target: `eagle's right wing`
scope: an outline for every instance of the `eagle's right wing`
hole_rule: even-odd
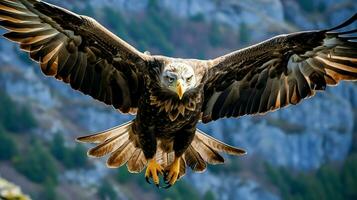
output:
[[[253,114],[261,114],[281,108],[293,104],[297,104],[303,99],[313,96],[317,91],[325,89],[327,85],[335,85],[341,80],[352,81],[357,81],[357,29],[350,25],[357,21],[357,13],[354,16],[339,26],[332,29],[301,32],[278,36],[263,42],[241,50],[236,51],[211,61],[212,64],[206,75],[207,80],[205,86],[205,99],[202,110],[202,121],[206,123],[220,118],[229,117],[236,117]],[[347,31],[340,30],[347,27]]]
[[[0,25],[10,31],[3,36],[10,40],[19,43],[21,49],[29,53],[30,57],[39,63],[44,74],[51,76],[70,84],[72,88],[80,91],[91,96],[96,99],[114,107],[125,113],[131,112],[135,111],[138,103],[138,96],[142,87],[143,81],[140,73],[146,66],[146,62],[150,57],[141,53],[106,29],[93,19],[85,16],[81,16],[59,7],[37,0],[0,0]]]

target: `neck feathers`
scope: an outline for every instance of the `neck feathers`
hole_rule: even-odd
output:
[[[154,106],[158,108],[159,108],[159,112],[166,112],[168,116],[171,121],[175,121],[180,115],[184,117],[187,112],[193,112],[197,110],[199,105],[198,104],[201,100],[201,96],[200,94],[190,95],[186,95],[182,100],[178,100],[178,98],[174,98],[162,99],[158,96],[151,94],[150,97],[150,105]]]

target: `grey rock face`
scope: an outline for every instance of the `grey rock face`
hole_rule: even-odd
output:
[[[268,200],[279,200],[280,198],[263,188],[260,184],[253,180],[244,180],[240,178],[235,175],[214,175],[209,172],[205,172],[205,176],[203,177],[198,174],[194,174],[189,177],[190,181],[195,185],[196,185],[201,193],[204,193],[208,191],[212,191],[217,199],[224,200],[244,199],[251,200],[259,200],[263,199]]]
[[[233,141],[233,144],[244,148],[248,150],[248,156],[256,154],[274,165],[288,167],[300,170],[307,170],[316,169],[328,161],[334,161],[343,160],[347,154],[350,148],[353,131],[354,123],[353,109],[354,99],[350,100],[349,96],[356,96],[357,89],[352,84],[350,89],[346,83],[331,89],[327,92],[319,94],[315,97],[304,102],[296,106],[292,106],[266,115],[262,117],[243,117],[239,119],[231,119],[224,121],[219,121],[209,125],[205,130],[209,133],[213,134],[219,138],[224,138],[224,141]]]
[[[200,125],[201,129],[221,140],[248,150],[248,156],[261,158],[275,166],[282,166],[298,170],[309,170],[316,169],[328,161],[340,161],[344,159],[350,149],[355,122],[353,110],[357,108],[357,88],[355,84],[347,83],[331,89],[299,104],[261,117],[242,117],[238,119],[226,119],[206,125]],[[38,113],[36,117],[45,122],[37,135],[45,137],[59,131],[67,134],[71,139],[80,135],[103,130],[120,124],[133,118],[118,114],[114,109],[106,107],[90,98],[80,94],[64,84],[48,78],[44,78],[38,69],[31,68],[21,60],[15,50],[13,45],[1,38],[0,43],[0,88],[4,88],[9,94],[21,103],[31,102],[34,110]],[[332,13],[329,19],[323,19],[311,20],[306,13],[302,11],[296,1],[264,0],[245,1],[227,0],[161,0],[161,7],[173,15],[182,18],[187,19],[201,15],[205,21],[225,24],[232,28],[232,31],[237,31],[242,23],[246,23],[252,30],[251,37],[254,42],[274,35],[300,29],[308,29],[320,27],[328,27],[332,24],[338,24],[356,10],[356,5]],[[196,188],[200,189],[202,193],[212,189],[218,199],[265,199],[272,200],[280,198],[276,195],[270,192],[257,180],[244,179],[236,176],[228,178],[213,174],[208,171],[204,174],[192,175],[188,176]],[[123,12],[129,13],[138,12],[145,12],[150,0],[102,0],[88,2],[94,8],[107,7],[117,8]],[[78,179],[77,172],[69,171],[62,177],[68,181],[78,181],[80,185],[87,186],[98,181],[110,172],[104,166],[104,161],[99,161],[93,171],[81,172]],[[64,1],[52,0],[50,2],[68,7],[83,6],[83,3],[68,4]],[[315,2],[324,2],[328,8],[333,8],[335,1],[331,0],[325,1],[319,0]],[[285,23],[285,18],[291,20],[290,24]],[[11,65],[11,70],[6,69]]]

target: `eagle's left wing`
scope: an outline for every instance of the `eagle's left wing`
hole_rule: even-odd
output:
[[[337,31],[348,26],[357,20],[357,13],[354,16],[342,24],[332,29],[327,30],[302,32],[278,36],[264,42],[229,54],[210,61],[211,65],[206,75],[205,92],[205,98],[202,110],[202,121],[205,123],[225,117],[236,117],[249,114],[259,114],[278,109],[286,106],[290,104],[297,104],[303,99],[313,96],[316,91],[325,89],[327,85],[335,85],[342,80],[353,81],[357,80],[357,36],[356,38],[357,29],[345,31]]]
[[[40,64],[42,72],[46,75],[51,76],[68,84],[74,89],[91,96],[95,99],[108,105],[112,105],[123,113],[135,113],[138,106],[138,102],[144,83],[142,74],[146,69],[146,62],[152,58],[140,52],[108,30],[92,18],[74,13],[60,7],[38,0],[0,0],[0,26],[10,31],[4,34],[4,37],[19,44],[22,51],[27,51],[31,58]]]

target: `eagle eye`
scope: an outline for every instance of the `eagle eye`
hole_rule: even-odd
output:
[[[167,79],[169,83],[173,83],[175,79],[175,78],[167,76],[166,79]]]
[[[191,76],[186,79],[187,82],[191,82],[193,76]]]

